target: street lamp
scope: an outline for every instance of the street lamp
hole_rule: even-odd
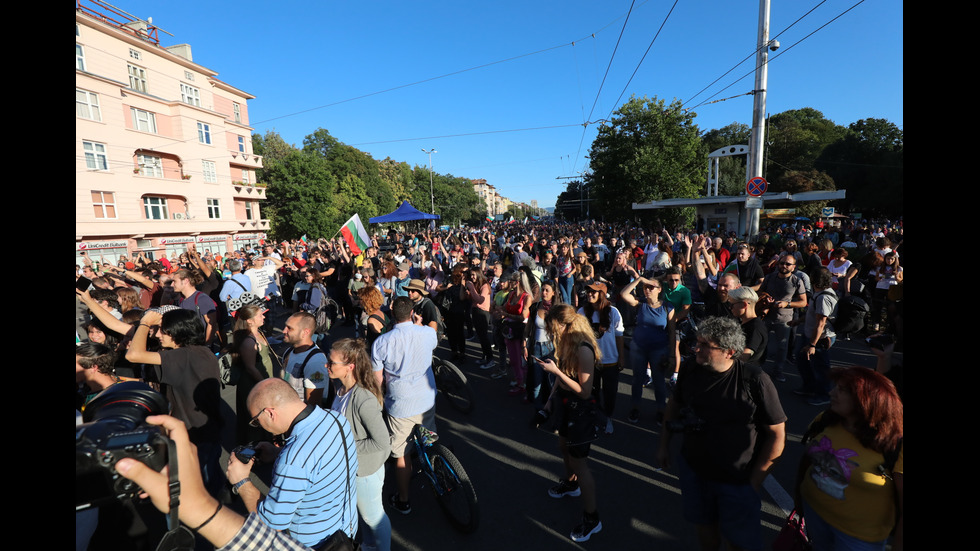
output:
[[[433,184],[432,161],[432,154],[437,152],[434,148],[429,150],[422,148],[422,152],[428,154],[429,158],[430,184],[430,191],[431,213],[435,215],[434,208],[434,199]]]

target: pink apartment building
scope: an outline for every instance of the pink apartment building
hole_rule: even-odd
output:
[[[220,253],[258,243],[270,226],[261,215],[260,204],[266,197],[264,184],[256,182],[256,170],[262,167],[261,159],[253,154],[247,101],[255,97],[218,79],[216,72],[193,62],[190,45],[160,46],[157,27],[98,2],[77,0],[76,13],[76,263],[81,263],[79,253],[85,249],[93,259],[115,263],[122,254],[131,257],[140,250],[169,257],[184,252],[187,243],[193,241],[202,253],[207,249]]]

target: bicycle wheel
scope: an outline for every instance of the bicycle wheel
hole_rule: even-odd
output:
[[[436,483],[433,487],[433,491],[440,506],[453,526],[462,533],[470,533],[476,530],[479,524],[478,503],[474,487],[465,471],[454,454],[441,444],[436,443],[427,449],[427,453],[431,461]]]
[[[437,387],[447,399],[452,407],[462,413],[470,413],[474,406],[474,396],[465,376],[455,365],[447,361],[434,357],[434,370]]]

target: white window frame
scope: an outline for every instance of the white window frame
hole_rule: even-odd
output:
[[[84,47],[81,45],[76,43],[76,69],[84,71],[86,70],[85,62]]]
[[[153,133],[157,133],[157,128],[154,113],[133,107],[131,107],[131,113],[133,128],[139,131]]]
[[[207,202],[208,215],[209,219],[221,219],[220,210],[220,204],[219,199],[215,198],[209,198],[205,201]]]
[[[242,169],[242,176],[241,174],[243,184],[248,184],[250,183],[250,179],[249,170],[247,169]]]
[[[102,122],[101,111],[98,96],[97,94],[76,88],[76,112],[77,116],[87,119]]]
[[[152,196],[144,196],[143,198],[144,214],[147,220],[169,220],[169,212],[166,197]],[[157,213],[157,217],[153,215]]]
[[[83,141],[83,147],[86,165],[89,170],[108,171],[108,161],[106,149],[106,145],[102,143],[87,141]]]
[[[147,86],[146,71],[144,68],[131,64],[127,64],[127,71],[128,71],[130,87],[133,89],[143,93],[147,93]]]
[[[238,144],[239,152],[243,152],[242,153],[246,152],[245,145],[245,140],[244,136],[238,136]]]
[[[142,60],[142,54],[140,51],[133,48],[129,48],[129,56],[133,59],[138,60]]]
[[[236,123],[241,123],[241,108],[239,103],[233,101],[233,105],[234,119]]]
[[[198,88],[182,83],[180,83],[181,98],[182,102],[199,107],[201,106],[200,96],[200,92]]]
[[[100,219],[116,219],[118,215],[117,214],[114,198],[114,192],[91,191],[93,202],[93,212],[95,212],[95,218]],[[102,214],[100,217],[96,209],[101,210]],[[97,193],[99,196],[99,201],[94,197]],[[109,216],[109,209],[111,209],[113,215]]]
[[[202,160],[203,172],[203,178],[205,183],[217,183],[216,167],[216,163],[212,161],[206,160]]]
[[[253,219],[252,210],[252,206],[250,201],[245,201],[245,210],[246,220],[251,220]]]
[[[199,142],[203,144],[211,145],[211,137],[210,124],[198,121],[197,126]]]
[[[162,178],[164,177],[162,157],[151,155],[141,153],[137,155],[137,161],[141,175],[147,177]]]

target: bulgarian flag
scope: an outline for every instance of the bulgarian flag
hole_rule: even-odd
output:
[[[358,214],[355,213],[344,225],[340,231],[354,255],[359,255],[370,246],[371,242],[369,235],[362,224]]]

